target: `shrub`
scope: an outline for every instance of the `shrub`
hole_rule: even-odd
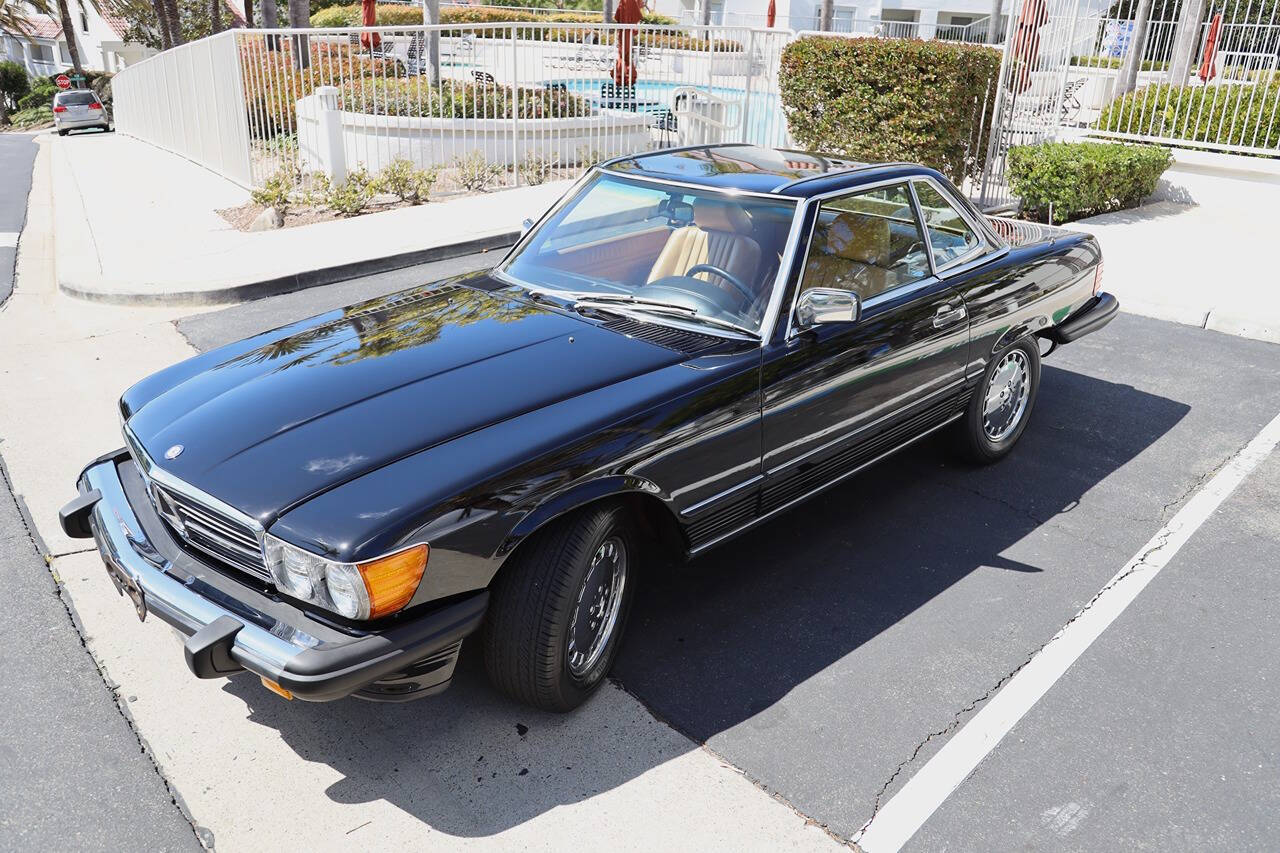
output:
[[[1266,84],[1201,87],[1180,87],[1162,84],[1143,87],[1113,100],[1095,122],[1095,127],[1100,130],[1177,138],[1190,141],[1209,142],[1272,149],[1280,148],[1280,122],[1272,120],[1280,108],[1280,82]]]
[[[378,191],[376,183],[363,166],[348,173],[345,181],[341,184],[328,186],[325,198],[326,205],[332,210],[342,216],[348,217],[357,215],[365,209]]]
[[[1001,54],[994,48],[937,41],[894,39],[810,37],[791,42],[783,52],[779,75],[781,98],[792,135],[802,147],[868,161],[912,161],[935,167],[956,182],[979,171],[990,122],[981,119],[993,106]]]
[[[518,162],[517,170],[521,181],[527,185],[539,185],[549,180],[558,165],[558,161],[554,159],[545,157],[535,152],[530,152]]]
[[[564,12],[549,14],[515,8],[481,8],[462,6],[445,6],[440,9],[440,23],[460,25],[540,23],[601,24],[600,13]],[[649,47],[688,50],[742,51],[741,43],[732,40],[718,39],[710,43],[703,39],[677,32],[642,30],[636,34],[635,43]],[[599,30],[588,28],[573,28],[551,29],[531,27],[516,29],[520,39],[565,42],[591,42],[601,35]],[[399,4],[378,4],[376,8],[376,23],[382,27],[417,26],[423,23],[421,7]],[[318,28],[334,28],[360,26],[361,8],[359,4],[324,8],[311,17],[311,26]],[[487,30],[469,30],[441,31],[446,36],[471,33],[480,38],[510,38],[510,28],[497,27]],[[645,16],[644,24],[673,26],[675,20],[661,16]]]
[[[0,65],[0,98],[7,109],[21,108],[19,104],[20,99],[29,92],[30,84],[25,68],[21,65],[12,61],[2,61]]]
[[[1125,59],[1113,57],[1093,56],[1072,56],[1070,65],[1088,68],[1096,68],[1117,70],[1122,68]],[[1167,71],[1168,62],[1146,59],[1141,62],[1141,71]]]
[[[1025,214],[1038,220],[1046,218],[1051,205],[1054,223],[1060,223],[1083,216],[1136,206],[1153,193],[1158,179],[1171,162],[1170,152],[1163,147],[1099,142],[1060,142],[1017,147],[1010,150],[1008,157],[1008,175],[1012,191],[1023,200]]]
[[[267,207],[274,207],[282,215],[287,212],[295,186],[293,170],[286,168],[281,168],[267,178],[261,187],[251,191],[251,198],[254,203]]]
[[[416,205],[426,201],[431,187],[437,178],[437,169],[419,169],[412,161],[405,158],[398,158],[385,166],[377,178],[378,190],[397,196],[400,200]]]
[[[490,163],[481,151],[474,150],[466,155],[458,157],[455,161],[455,177],[458,183],[465,189],[471,192],[484,192],[503,172],[503,168],[496,164]]]
[[[344,80],[362,77],[382,77],[392,66],[385,60],[361,54],[357,45],[309,42],[309,67],[300,70],[294,67],[292,53],[294,45],[293,40],[276,38],[276,49],[271,49],[271,37],[243,30],[240,36],[242,75],[251,134],[261,138],[270,138],[282,133],[294,133],[296,129],[296,100],[311,94],[319,85],[341,85]]]
[[[36,107],[30,108],[13,113],[10,117],[10,121],[13,126],[21,128],[28,128],[48,124],[52,124],[53,120],[52,108],[48,104]]]
[[[58,89],[56,85],[46,79],[38,79],[27,94],[21,97],[17,104],[18,109],[23,110],[41,106],[50,106],[53,98]]]
[[[375,78],[350,81],[341,87],[340,105],[345,110],[381,115],[420,117],[483,118],[557,118],[590,115],[590,107],[584,99],[563,90],[551,89],[514,89],[497,85],[459,84],[441,87],[427,87],[416,79],[394,78]]]

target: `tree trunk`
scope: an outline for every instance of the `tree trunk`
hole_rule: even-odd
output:
[[[152,0],[153,9],[155,13],[158,25],[159,34],[162,50],[167,50],[173,47],[171,25],[168,19],[168,11],[166,6],[164,0]]]
[[[831,31],[833,26],[834,6],[833,0],[822,0],[819,24],[819,30],[826,32]]]
[[[58,0],[58,6],[63,32],[72,61],[74,72],[78,75],[83,76],[83,68],[79,52],[74,24],[70,12],[67,0]]]
[[[250,29],[255,27],[254,18],[254,9],[253,0],[244,0],[245,27]]]
[[[170,26],[170,37],[172,46],[176,47],[185,43],[181,23],[181,18],[177,3],[177,0],[162,0],[165,2]]]
[[[603,0],[602,15],[603,23],[608,24],[614,23],[614,0]]]
[[[1117,97],[1132,91],[1136,88],[1137,76],[1141,66],[1147,38],[1152,0],[1139,0],[1133,32],[1131,32],[1129,50],[1124,60],[1116,87]]]
[[[310,15],[309,0],[288,0],[288,19],[290,28],[297,29],[305,29],[310,26],[309,19]],[[309,39],[304,35],[295,35],[291,37],[293,52],[293,59],[294,67],[301,70],[310,66]]]
[[[222,0],[209,0],[210,26],[211,34],[217,34],[222,30],[221,23],[220,8]]]
[[[429,30],[426,34],[424,49],[425,53],[424,60],[425,69],[429,82],[433,85],[438,84],[440,79],[440,35],[439,30]],[[424,16],[424,24],[433,25],[440,23],[440,0],[424,0],[423,12]]]
[[[992,0],[991,12],[988,22],[988,35],[987,42],[994,45],[1002,43],[1004,35],[1004,28],[1000,27],[1000,22],[1002,15],[1002,0]]]
[[[264,29],[275,29],[279,27],[279,22],[278,9],[276,0],[261,0],[260,8],[261,8],[262,25]],[[268,36],[266,40],[267,46],[269,50],[278,50],[278,39],[274,36]]]
[[[1179,20],[1175,33],[1168,78],[1169,83],[1177,87],[1187,86],[1200,44],[1201,21],[1205,10],[1205,0],[1184,0],[1180,7]]]

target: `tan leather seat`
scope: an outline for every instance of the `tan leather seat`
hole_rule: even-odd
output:
[[[674,275],[682,275],[698,264],[711,264],[733,274],[749,287],[753,286],[758,273],[761,256],[760,245],[751,237],[752,227],[750,218],[739,204],[712,199],[699,199],[693,203],[693,224],[673,229],[650,272],[648,282]],[[737,296],[743,296],[738,289],[721,277],[700,271],[694,277],[713,284]]]
[[[890,230],[888,221],[884,218],[853,212],[844,212],[837,215],[824,229],[823,240],[808,257],[803,284],[804,289],[819,287],[834,288],[855,291],[863,300],[889,289],[895,277],[888,268],[890,257]]]

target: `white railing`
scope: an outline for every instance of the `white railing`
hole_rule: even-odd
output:
[[[792,33],[741,28],[691,28],[529,22],[525,23],[290,30],[237,30],[167,51],[120,72],[114,79],[118,129],[198,161],[246,186],[259,186],[280,171],[305,184],[323,175],[337,183],[359,168],[376,174],[398,159],[438,172],[435,194],[569,178],[600,159],[666,146],[717,141],[784,145],[789,141],[776,85],[776,68]],[[623,54],[632,82],[621,86],[612,78]]]
[[[1095,17],[1083,19],[1077,29],[1080,36],[1064,81],[1067,92],[1061,117],[1064,126],[1085,129],[1091,136],[1160,143],[1245,154],[1280,156],[1280,6],[1209,0],[1203,20],[1183,23],[1174,19],[1151,19],[1143,36],[1134,20]]]

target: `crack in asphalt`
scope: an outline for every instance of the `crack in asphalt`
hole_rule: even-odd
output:
[[[912,764],[932,741],[946,736],[958,729],[968,715],[989,699],[1048,646],[1057,640],[1067,628],[1095,606],[1104,595],[1147,564],[1148,559],[1166,546],[1174,531],[1167,528],[1166,521],[1172,508],[1180,505],[1220,471],[1248,445],[1247,441],[1199,476],[1174,499],[1164,504],[1159,519],[1161,526],[1154,544],[1142,552],[1127,570],[1115,577],[1096,593],[1048,640],[1037,647],[1016,667],[1001,677],[981,695],[956,712],[946,726],[930,733],[916,745],[909,757],[897,765],[875,796],[871,814],[851,840],[856,843],[881,809],[886,795],[896,780],[908,766]],[[957,487],[1017,510],[1030,517],[1034,517],[1031,513],[1002,500],[973,489]]]
[[[82,623],[64,590],[64,586],[56,571],[52,567],[52,561],[57,557],[97,550],[92,548],[55,555],[42,553],[39,536],[32,528],[25,514],[19,511],[18,517],[24,531],[35,552],[45,562],[54,585],[54,593],[59,599],[81,646],[92,663],[100,679],[112,698],[114,706],[137,743],[139,750],[146,755],[153,770],[160,780],[172,803],[190,827],[198,844],[207,849],[213,849],[212,838],[207,829],[198,825],[178,791],[172,786],[157,762],[153,752],[143,738],[125,704],[120,692],[120,686],[111,679],[96,656],[88,648]],[[0,482],[3,486],[3,491],[16,506],[20,507],[18,495],[0,455]]]

